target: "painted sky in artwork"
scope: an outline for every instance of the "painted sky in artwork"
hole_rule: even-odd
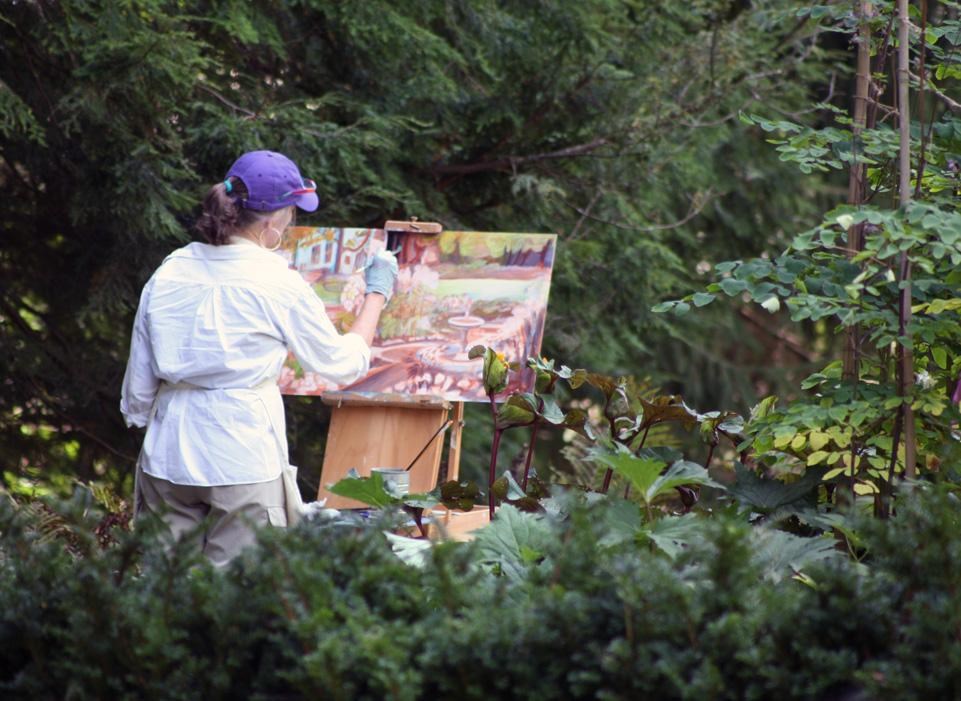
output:
[[[467,350],[476,344],[486,345],[523,364],[528,357],[540,354],[556,240],[556,235],[448,231],[437,235],[403,234],[398,255],[400,270],[394,295],[383,312],[372,350],[371,370],[366,377],[348,386],[332,385],[316,374],[304,372],[294,358],[289,359],[280,378],[281,391],[287,394],[318,395],[334,389],[372,395],[432,395],[455,401],[486,401],[481,382],[482,361],[467,359]],[[378,229],[291,227],[280,253],[308,281],[325,304],[329,317],[342,332],[348,330],[363,302],[364,288],[363,268],[370,256],[387,244],[386,232]],[[515,373],[509,390],[530,389],[530,373]]]

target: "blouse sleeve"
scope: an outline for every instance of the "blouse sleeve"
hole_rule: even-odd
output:
[[[146,321],[146,302],[149,292],[149,285],[144,289],[136,315],[131,337],[130,352],[122,386],[120,409],[128,426],[146,427],[160,382],[154,371],[153,353]]]
[[[349,384],[366,375],[370,365],[370,349],[362,337],[354,333],[340,334],[329,319],[322,301],[309,289],[303,292],[291,307],[282,331],[287,345],[305,369],[337,384]]]

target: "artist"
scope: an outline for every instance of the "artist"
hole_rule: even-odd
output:
[[[121,410],[128,425],[148,428],[137,467],[135,513],[160,513],[176,540],[187,533],[196,533],[198,547],[214,565],[223,565],[254,540],[257,526],[287,526],[287,506],[282,475],[288,461],[284,411],[276,381],[290,350],[305,369],[338,383],[349,383],[367,374],[373,337],[382,309],[391,295],[397,275],[397,261],[387,252],[377,254],[365,271],[366,297],[349,333],[339,334],[330,321],[323,305],[307,283],[275,252],[297,208],[310,212],[319,207],[314,182],[303,179],[295,163],[277,152],[255,151],[242,155],[205,197],[197,228],[209,243],[192,243],[170,254],[145,285],[134,322],[130,353],[122,389]]]

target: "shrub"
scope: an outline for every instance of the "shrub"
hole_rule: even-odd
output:
[[[63,519],[59,531],[40,530],[25,508],[0,505],[0,693],[5,698],[299,699],[543,698],[782,699],[958,698],[961,675],[958,502],[947,488],[929,487],[903,499],[895,519],[861,523],[863,564],[839,557],[805,569],[805,577],[772,582],[750,533],[758,528],[732,513],[698,521],[698,537],[673,560],[646,540],[606,541],[612,500],[579,504],[543,517],[502,508],[494,525],[512,514],[531,532],[510,543],[491,538],[470,544],[445,544],[429,549],[421,569],[402,563],[381,534],[391,523],[346,520],[264,533],[258,546],[218,571],[180,545],[165,553],[153,523],[122,534],[102,550],[93,534],[99,514],[81,493],[72,502],[50,505]],[[501,542],[514,559],[491,565],[491,542]],[[511,533],[503,523],[497,537]]]

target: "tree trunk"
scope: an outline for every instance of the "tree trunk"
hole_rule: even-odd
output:
[[[849,177],[848,203],[857,206],[864,202],[865,196],[864,165],[860,158],[861,134],[865,128],[871,69],[871,33],[870,20],[874,13],[872,2],[868,0],[862,0],[859,4],[858,18],[859,22],[857,57],[856,88],[853,109],[852,142],[852,151],[854,158],[850,166]],[[846,329],[843,359],[843,379],[856,382],[859,378],[860,329],[857,324]],[[862,224],[855,224],[848,229],[848,257],[854,257],[863,247]]]
[[[912,479],[916,474],[916,443],[914,414],[910,404],[914,381],[912,349],[904,343],[910,321],[912,297],[911,284],[911,265],[907,251],[901,253],[899,309],[900,356],[899,393],[902,398],[903,433],[905,452],[905,476]],[[908,0],[898,0],[898,105],[900,145],[899,160],[899,205],[903,210],[910,204],[912,195],[911,178],[909,83],[909,29]],[[892,450],[898,450],[896,444]]]

